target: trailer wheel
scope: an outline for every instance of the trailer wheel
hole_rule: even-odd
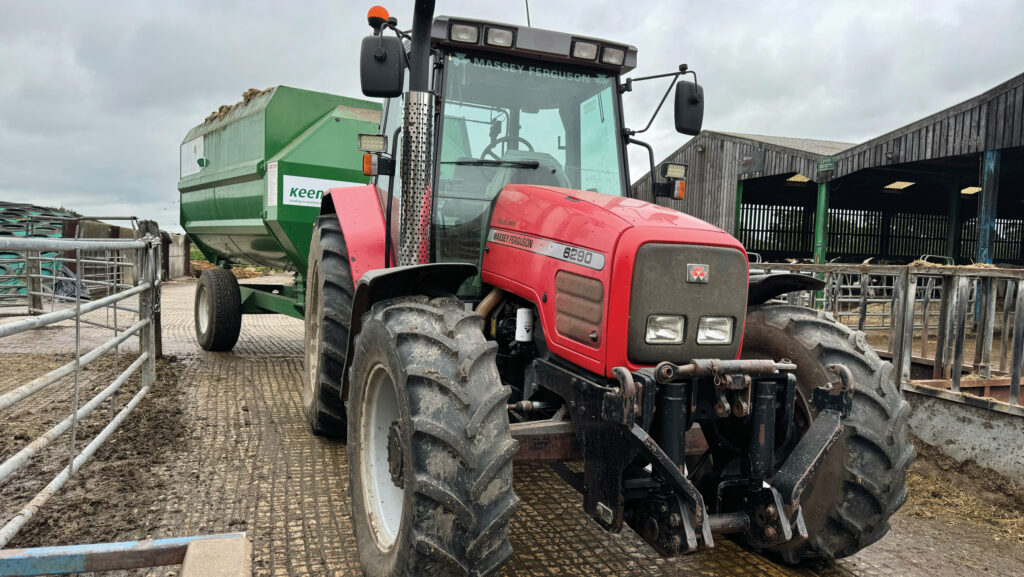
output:
[[[303,406],[305,415],[313,434],[343,439],[346,432],[346,414],[341,392],[341,385],[349,336],[351,309],[354,293],[351,269],[343,232],[336,216],[329,214],[318,217],[311,242],[306,281]]]
[[[240,333],[242,313],[240,292],[236,277],[228,270],[219,268],[203,270],[197,284],[194,305],[194,322],[197,341],[205,351],[229,351],[236,345]]]
[[[507,528],[519,502],[512,489],[512,458],[519,445],[511,438],[506,407],[510,390],[502,385],[496,366],[496,345],[483,337],[481,316],[465,311],[458,300],[452,298],[429,300],[425,297],[411,297],[378,303],[365,315],[350,373],[348,444],[351,506],[360,561],[367,577],[465,575],[486,576],[495,574],[512,553]]]
[[[765,305],[749,309],[743,340],[743,357],[748,358],[789,358],[797,364],[799,412],[812,419],[816,411],[811,403],[801,401],[811,398],[813,388],[827,381],[825,365],[841,362],[851,370],[856,386],[852,410],[845,422],[843,437],[814,474],[800,501],[809,536],[807,540],[790,542],[772,549],[790,564],[809,558],[837,559],[851,555],[877,541],[889,531],[889,519],[906,501],[905,475],[916,454],[908,439],[907,425],[910,409],[894,380],[892,363],[882,361],[868,344],[863,333],[838,322],[831,314],[791,305]]]

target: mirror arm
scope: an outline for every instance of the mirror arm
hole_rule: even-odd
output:
[[[386,28],[390,30],[399,38],[403,40],[408,41],[411,46],[412,40],[411,31],[403,31],[397,27],[397,20],[395,17],[391,17],[387,23],[381,29]],[[407,69],[411,69],[411,65],[409,59],[408,49],[403,49],[401,52],[403,60]]]
[[[689,71],[682,72],[682,75],[688,74],[692,74],[694,79],[694,84],[699,87],[699,83],[697,77],[696,72],[692,70],[687,70]]]
[[[695,84],[699,84],[697,78],[695,71],[688,69],[688,65],[684,63],[680,65],[678,71],[674,72],[635,78],[627,78],[624,83],[619,85],[619,94],[632,91],[632,83],[636,82],[668,77],[672,77],[672,81],[647,124],[643,129],[636,131],[629,131],[629,135],[642,133],[648,130],[659,113],[678,77],[687,74],[693,74]]]
[[[652,198],[655,196],[655,165],[654,152],[652,146],[647,143],[634,138],[632,138],[633,131],[625,129],[628,143],[639,145],[647,149],[649,158],[650,168],[650,187]]]
[[[635,80],[644,80],[650,78],[656,78],[660,77],[671,76],[672,78],[668,87],[657,107],[646,125],[643,129],[633,132],[633,134],[637,134],[642,133],[648,130],[659,113],[664,103],[675,85],[676,79],[685,73],[681,72],[667,74],[637,79]]]
[[[686,73],[689,69],[687,64],[684,63],[679,65],[678,70],[675,72],[665,73],[636,78],[632,79],[638,81],[643,81],[653,79],[661,78],[678,74]]]

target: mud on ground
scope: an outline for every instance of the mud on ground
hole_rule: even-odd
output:
[[[996,541],[1007,540],[1024,546],[1024,484],[1008,478],[989,468],[981,466],[972,460],[959,463],[939,452],[936,448],[914,439],[915,446],[918,450],[918,458],[908,473],[907,484],[910,497],[902,512],[908,515],[929,519],[941,518],[948,523],[965,522],[978,526]]]
[[[139,532],[155,521],[147,518],[148,508],[163,499],[168,481],[165,468],[177,455],[188,451],[188,428],[183,417],[182,387],[178,377],[179,363],[172,357],[157,362],[157,383],[129,417],[81,470],[21,530],[8,547],[28,547],[72,543],[87,543],[139,538]],[[71,413],[73,379],[67,378],[25,400],[37,405],[15,406],[3,420],[3,431],[0,435],[0,462],[9,457]],[[5,521],[14,515],[68,463],[70,433],[64,433],[0,488],[0,519]],[[138,375],[134,375],[111,397],[80,422],[76,432],[79,452],[137,392],[141,386]],[[100,391],[135,358],[122,354],[116,366],[112,356],[103,357],[82,369],[79,400],[83,403]],[[67,362],[71,357],[67,355],[0,355],[0,365],[18,375],[17,384],[23,383]],[[37,396],[50,399],[40,406]]]

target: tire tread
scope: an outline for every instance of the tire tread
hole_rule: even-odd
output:
[[[480,316],[465,310],[458,299],[411,296],[375,303],[364,319],[364,334],[369,323],[382,322],[395,342],[395,348],[406,374],[412,432],[413,463],[425,463],[414,472],[414,510],[405,566],[410,575],[463,575],[485,577],[495,574],[513,552],[508,540],[508,525],[519,503],[512,489],[511,464],[518,445],[511,437],[506,413],[497,411],[511,392],[500,380],[495,363],[495,346],[484,338]],[[450,531],[437,531],[431,517],[451,515],[458,527]],[[433,460],[450,464],[453,470],[429,466]],[[364,347],[362,334],[356,337],[357,351]]]
[[[198,317],[195,323],[197,339],[204,350],[222,352],[231,350],[237,343],[240,333],[242,316],[240,290],[236,277],[229,269],[218,268],[203,270],[197,285],[196,315],[198,315],[199,300],[198,296],[201,289],[209,292],[213,309],[209,322],[207,334],[199,334]]]
[[[306,418],[315,435],[344,439],[347,431],[346,409],[341,394],[341,375],[331,373],[331,367],[345,367],[349,333],[349,327],[354,290],[347,248],[340,222],[335,214],[324,214],[316,219],[308,267],[312,269],[314,259],[320,259],[320,272],[323,276],[321,331],[321,340],[318,381],[313,388],[315,397],[311,406],[306,406]],[[320,289],[311,282],[307,285],[307,291]],[[315,347],[317,343],[306,342],[305,347]],[[306,309],[307,315],[320,313]],[[303,378],[309,378],[307,369]]]
[[[859,381],[855,390],[853,409],[844,422],[848,432],[846,465],[843,469],[843,487],[830,492],[835,495],[820,531],[796,546],[783,546],[778,551],[787,562],[793,563],[812,558],[835,559],[851,555],[880,539],[889,529],[889,519],[906,501],[905,477],[907,468],[914,458],[915,451],[908,438],[907,427],[909,408],[893,378],[894,372],[891,363],[882,360],[868,344],[863,334],[839,322],[829,313],[792,305],[765,305],[750,308],[747,322],[762,322],[782,330],[792,340],[798,342],[825,362],[843,362],[855,372],[868,376]],[[865,410],[868,405],[876,406],[881,410]]]

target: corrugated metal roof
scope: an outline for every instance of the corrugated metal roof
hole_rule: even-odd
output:
[[[857,145],[855,143],[850,143],[810,139],[748,134],[719,131],[707,131],[724,135],[787,148],[823,156],[831,156]]]

